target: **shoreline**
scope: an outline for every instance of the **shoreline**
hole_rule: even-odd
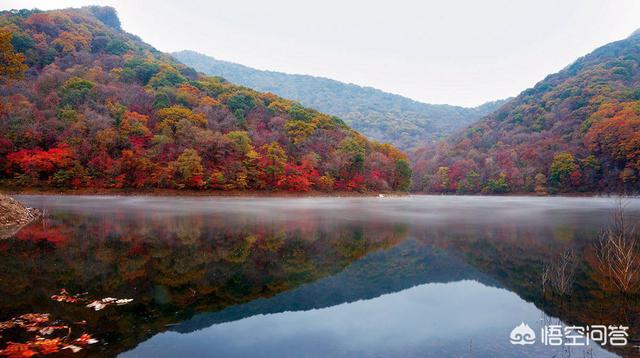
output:
[[[549,198],[556,197],[579,198],[611,198],[620,197],[637,198],[639,195],[621,195],[613,193],[599,193],[595,192],[583,193],[563,193],[552,195],[539,195],[532,193],[480,194],[450,194],[419,192],[326,192],[319,191],[301,192],[273,191],[203,191],[183,189],[138,190],[132,189],[99,189],[89,188],[66,190],[47,188],[14,188],[0,187],[0,194],[5,194],[10,196],[21,195],[100,196],[127,196],[132,197],[139,196],[162,197],[243,197],[287,198],[324,197],[337,197],[378,197],[382,195],[386,197],[406,197],[414,195],[424,196],[477,197],[530,197]]]
[[[301,192],[271,191],[211,191],[183,190],[172,189],[152,190],[116,189],[95,189],[59,190],[48,188],[4,188],[0,187],[0,193],[12,196],[21,195],[37,195],[84,196],[137,196],[178,197],[182,196],[187,197],[272,197],[276,198],[280,197],[287,198],[322,197],[376,197],[383,195],[386,197],[402,197],[411,195],[411,193],[405,192],[323,192],[319,191]]]

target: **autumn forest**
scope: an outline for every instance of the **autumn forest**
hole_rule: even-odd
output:
[[[261,93],[229,83],[225,79],[202,76],[119,29],[119,20],[112,8],[89,7],[77,10],[4,12],[0,17],[4,80],[0,105],[0,164],[3,176],[13,185],[28,186],[41,185],[64,188],[164,188],[204,190],[360,191],[395,191],[408,189],[411,171],[407,155],[390,145],[373,142],[347,127],[341,119],[323,114],[269,93]]]
[[[547,0],[505,3],[500,0],[454,2],[409,0],[405,3],[253,1],[246,3],[196,0],[183,4],[170,1],[99,1],[115,5],[65,8],[39,0],[17,4],[8,1],[0,10],[0,357],[402,357],[637,357],[640,339],[640,126],[640,29],[629,36],[640,2],[621,0],[612,6],[596,1],[577,4]],[[95,4],[90,0],[77,0],[78,6]],[[566,43],[579,32],[582,41]]]
[[[92,7],[51,11],[17,10],[0,12],[0,41],[2,73],[0,92],[0,179],[4,187],[34,187],[68,189],[181,189],[214,191],[371,192],[405,191],[468,194],[536,193],[540,195],[582,192],[636,192],[640,167],[640,34],[602,47],[504,103],[491,114],[439,141],[434,134],[408,146],[405,137],[398,143],[406,152],[366,137],[352,129],[340,118],[301,106],[299,102],[233,84],[221,77],[202,75],[122,30],[114,8]],[[355,118],[350,120],[354,127],[361,127]],[[370,131],[375,134],[378,118]]]

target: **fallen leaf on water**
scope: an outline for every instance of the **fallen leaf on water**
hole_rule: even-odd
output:
[[[129,303],[133,301],[133,299],[120,299],[116,301],[116,305],[124,305]]]
[[[25,314],[7,321],[0,322],[0,331],[16,327],[20,327],[32,332],[35,331],[39,331],[43,325],[49,322],[49,314],[39,314],[31,313],[29,314]]]
[[[98,340],[92,338],[91,335],[84,333],[86,334],[81,335],[78,339],[75,340],[75,342],[81,345],[86,345],[93,344],[98,342]]]
[[[57,330],[69,329],[69,326],[47,326],[47,327],[40,329],[39,333],[42,335],[50,335],[54,333]]]
[[[123,298],[122,299],[111,297],[107,297],[97,300],[90,300],[79,296],[86,295],[88,293],[78,294],[71,295],[65,288],[61,289],[59,294],[50,296],[52,297],[50,298],[58,302],[75,303],[83,303],[90,302],[85,306],[88,308],[92,308],[96,311],[101,310],[110,305],[115,304],[119,306],[127,304],[133,301],[133,299]]]
[[[92,308],[97,311],[101,310],[110,305],[115,304],[119,306],[127,304],[133,301],[133,299],[120,299],[109,297],[99,300],[95,300],[90,303],[85,307]]]
[[[85,306],[88,308],[94,308],[95,311],[98,311],[104,309],[107,305],[103,303],[100,301],[94,301],[89,304]]]
[[[40,324],[45,323],[49,321],[49,314],[31,313],[28,314],[20,315],[19,319],[28,321],[33,324]]]
[[[79,294],[74,295],[70,295],[65,288],[61,289],[60,293],[56,295],[52,295],[51,298],[52,299],[59,302],[73,303],[77,303],[79,299]]]
[[[9,341],[4,349],[0,349],[0,356],[17,357],[30,357],[36,355],[47,355],[56,353],[63,349],[68,349],[75,353],[88,345],[99,342],[89,334],[84,333],[78,337],[72,337],[72,329],[70,325],[60,325],[59,321],[55,320],[51,320],[49,314],[35,313],[29,313],[13,318],[10,321],[0,322],[1,331],[4,329],[19,329],[24,332],[18,333],[18,337],[28,337],[24,341],[19,343]],[[42,336],[48,336],[51,338],[45,338]],[[61,330],[64,332],[56,332]]]
[[[69,349],[74,353],[76,353],[83,349],[82,348],[78,346],[74,345],[69,345],[65,346],[61,349]]]
[[[5,348],[0,350],[0,356],[7,356],[11,358],[53,354],[65,350],[69,350],[75,353],[92,344],[99,342],[89,334],[84,333],[75,339],[72,335],[72,325],[84,325],[88,323],[84,320],[64,325],[60,320],[51,320],[49,314],[43,313],[28,313],[0,323],[0,334],[7,330],[19,329],[23,330],[19,337],[29,334],[23,343],[8,342]],[[101,310],[111,305],[121,306],[130,303],[134,299],[107,297],[96,300],[92,300],[86,297],[87,293],[77,294],[70,294],[64,287],[58,294],[50,296],[53,301],[77,304],[84,304],[88,308],[92,308],[97,311]],[[60,330],[67,330],[67,332],[56,332]]]

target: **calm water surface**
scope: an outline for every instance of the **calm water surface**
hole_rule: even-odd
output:
[[[616,201],[608,198],[558,198],[416,196],[397,198],[187,198],[64,196],[19,196],[20,200],[46,212],[45,218],[22,229],[15,237],[0,240],[0,321],[29,312],[45,312],[66,322],[86,321],[86,327],[100,342],[77,355],[139,357],[329,357],[583,357],[634,356],[640,343],[640,305],[637,300],[604,293],[589,263],[594,258],[591,242],[608,223]],[[586,347],[547,346],[540,343],[522,346],[509,343],[510,331],[523,322],[539,333],[542,325],[569,325],[622,324],[630,326],[630,345],[620,348],[592,344]],[[569,297],[543,293],[541,279],[543,264],[569,248],[580,258]],[[133,297],[132,304],[93,311],[81,306],[56,302],[49,298],[62,288],[96,297]],[[627,201],[627,213],[632,220],[640,219],[640,200]],[[10,338],[0,337],[0,348]]]

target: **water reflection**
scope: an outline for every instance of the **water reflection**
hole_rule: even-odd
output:
[[[325,219],[305,216],[291,220],[284,216],[272,220],[255,220],[251,213],[216,211],[195,213],[187,202],[149,211],[145,206],[101,198],[39,198],[26,198],[30,205],[46,208],[49,214],[47,218],[24,229],[13,239],[1,242],[0,257],[3,267],[0,277],[0,301],[2,320],[28,312],[53,312],[55,316],[73,321],[87,320],[89,331],[102,338],[104,354],[110,355],[134,346],[143,339],[197,312],[207,310],[215,311],[233,305],[272,295],[335,273],[369,252],[394,245],[403,239],[406,231],[403,226],[371,225],[357,222],[332,223]],[[74,292],[88,292],[97,297],[133,297],[133,307],[93,312],[51,301],[49,297],[61,288]]]
[[[541,325],[541,312],[532,304],[524,302],[514,293],[501,289],[485,286],[475,281],[459,281],[446,284],[425,284],[371,299],[342,304],[323,309],[258,315],[226,323],[213,325],[186,335],[173,332],[159,334],[123,356],[174,357],[180,355],[199,357],[213,354],[230,357],[298,357],[302,356],[313,357],[372,357],[450,357],[473,356],[478,357],[571,356],[560,347],[547,347],[540,344],[524,347],[511,345],[507,340],[514,325],[514,317],[533,324],[538,332]],[[593,351],[578,346],[570,351],[575,356],[582,357],[588,354],[605,357],[612,355],[597,348]]]
[[[554,316],[569,324],[630,324],[633,337],[638,337],[639,318],[636,298],[604,297],[588,265],[590,241],[605,224],[615,203],[612,199],[554,198],[413,197],[388,199],[366,198],[254,199],[69,197],[21,197],[23,201],[49,212],[46,219],[25,228],[12,239],[0,241],[0,259],[5,267],[0,274],[0,319],[32,311],[49,312],[65,319],[84,320],[102,343],[90,353],[109,356],[132,349],[132,355],[156,355],[173,352],[170,347],[181,347],[187,356],[208,352],[219,355],[312,355],[393,356],[418,355],[533,356],[556,352],[542,346],[515,352],[508,342],[508,332],[522,321],[536,322]],[[584,259],[576,276],[576,291],[569,298],[543,297],[540,282],[542,262],[570,246]],[[48,297],[61,288],[97,295],[134,298],[134,304],[107,311],[93,312],[52,302]],[[633,200],[627,208],[634,218],[640,211],[640,204]],[[603,351],[573,351],[573,355],[604,355]],[[631,347],[617,353],[631,354]]]

